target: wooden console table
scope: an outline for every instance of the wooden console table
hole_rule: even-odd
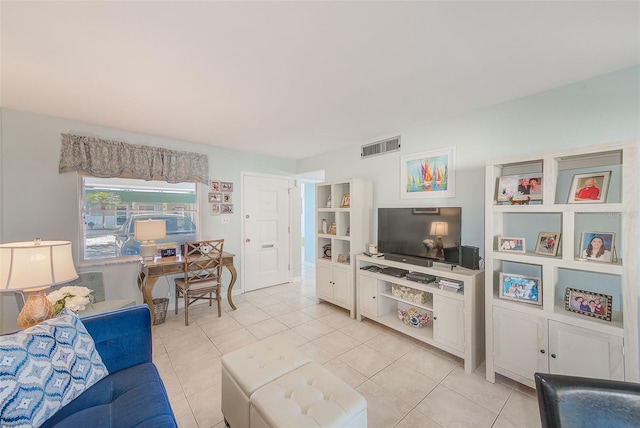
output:
[[[141,261],[139,274],[137,282],[139,288],[142,293],[144,302],[149,306],[151,314],[151,319],[155,321],[155,311],[152,294],[153,287],[160,277],[169,275],[182,274],[184,271],[184,261],[182,256],[167,258],[157,258],[153,260],[145,261]],[[231,275],[231,279],[227,291],[227,299],[232,309],[236,311],[236,307],[232,302],[232,290],[237,278],[237,272],[233,263],[234,254],[223,251],[223,267],[227,268]]]

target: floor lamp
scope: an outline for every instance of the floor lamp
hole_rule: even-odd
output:
[[[46,290],[52,286],[65,283],[79,278],[73,263],[71,241],[43,241],[37,239],[31,242],[20,242],[0,244],[0,290],[17,291],[26,294],[27,298],[24,306],[18,317],[18,325],[22,328],[30,327],[55,316],[55,310],[46,297]]]

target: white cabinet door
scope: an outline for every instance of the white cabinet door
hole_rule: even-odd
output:
[[[352,285],[352,271],[349,267],[335,266],[333,268],[333,298],[338,302],[344,305],[351,307],[353,290]]]
[[[549,372],[559,374],[618,380],[624,380],[624,372],[623,341],[621,337],[613,336],[588,329],[574,326],[554,321],[549,321]]]
[[[548,342],[546,324],[546,320],[536,316],[494,306],[493,313],[493,336],[494,342],[493,357],[494,365],[510,371],[527,379],[533,380],[534,372],[548,372],[547,346]]]
[[[442,344],[457,350],[464,351],[464,301],[445,297],[438,295],[433,295],[433,314],[434,318],[433,323],[433,334],[434,340]]]
[[[328,263],[316,262],[316,291],[317,297],[323,297],[329,299],[333,299],[334,293],[333,294],[332,275],[332,267]]]
[[[378,290],[378,279],[365,275],[358,275],[358,296],[360,313],[365,316],[374,317],[378,316],[377,294]]]

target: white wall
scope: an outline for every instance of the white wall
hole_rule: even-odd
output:
[[[241,275],[241,243],[240,172],[248,172],[292,176],[295,170],[295,161],[247,153],[90,125],[72,121],[12,110],[2,109],[0,118],[2,126],[0,145],[0,242],[29,241],[36,237],[46,240],[70,240],[77,254],[79,237],[78,182],[77,173],[58,174],[58,168],[62,133],[76,133],[127,142],[207,154],[209,158],[209,178],[235,183],[234,192],[235,213],[231,215],[229,224],[221,225],[221,216],[210,216],[207,196],[208,186],[199,185],[200,197],[199,203],[202,238],[225,238],[225,250],[237,254],[234,262]],[[80,267],[79,271],[103,270],[107,298],[129,298],[142,302],[136,283],[138,268],[137,262],[105,266]],[[17,309],[14,298],[3,295],[1,304],[0,331],[7,331],[16,328]],[[293,277],[300,276],[300,250],[293,252]],[[167,292],[168,283],[159,280],[155,288],[160,295]],[[294,207],[299,211],[299,202],[294,202]],[[298,237],[293,239],[296,244],[300,241],[298,229]],[[240,286],[242,280],[239,276],[236,288]]]
[[[374,184],[374,207],[415,206],[461,206],[463,219],[462,244],[479,247],[483,255],[484,193],[484,168],[487,159],[526,153],[534,153],[565,148],[640,138],[640,66],[614,73],[458,116],[443,121],[401,130],[389,130],[389,134],[379,138],[401,135],[401,152],[361,160],[359,146],[301,160],[296,166],[299,174],[324,168],[328,182],[353,177],[372,180]],[[400,199],[400,156],[447,147],[456,147],[456,194],[455,198],[431,199]],[[365,145],[379,139],[358,142]]]

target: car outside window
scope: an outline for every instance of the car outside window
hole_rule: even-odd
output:
[[[140,243],[134,239],[134,225],[136,220],[156,219],[166,221],[167,237],[155,243],[176,243],[180,245],[187,241],[196,240],[198,219],[196,185],[192,183],[183,183],[175,184],[157,181],[149,181],[130,179],[81,177],[81,194],[81,261],[88,263],[95,262],[105,262],[138,258]]]

